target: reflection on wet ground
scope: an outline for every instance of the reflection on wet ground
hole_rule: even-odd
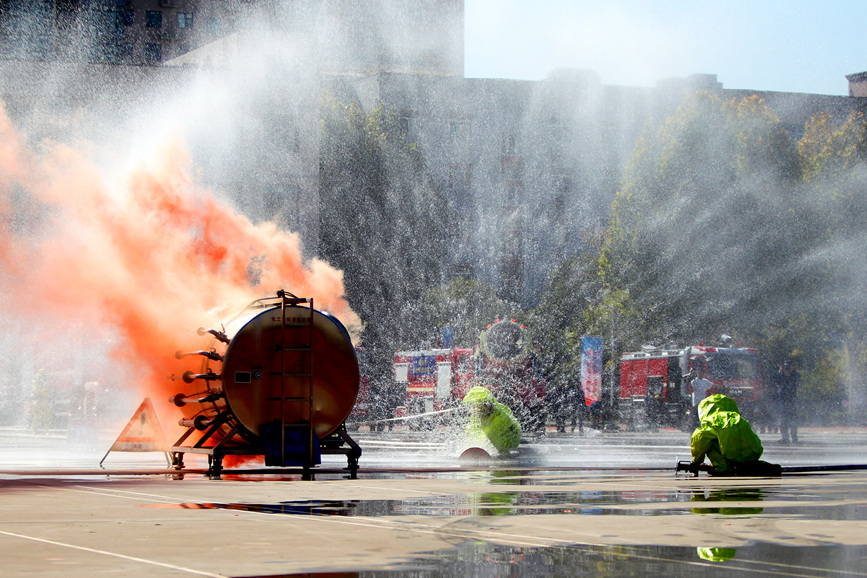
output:
[[[729,576],[740,573],[792,576],[867,575],[867,546],[849,543],[839,534],[824,534],[821,526],[789,534],[783,529],[789,521],[845,521],[849,523],[867,520],[867,477],[856,474],[819,475],[781,479],[734,480],[680,479],[644,476],[639,485],[633,475],[612,472],[582,477],[579,482],[589,489],[566,491],[560,486],[577,483],[575,476],[553,473],[510,471],[478,472],[460,477],[495,491],[433,495],[403,499],[301,500],[265,504],[247,503],[196,503],[148,505],[153,508],[222,509],[295,516],[396,517],[450,517],[467,520],[473,528],[485,523],[470,520],[514,516],[586,516],[588,526],[599,516],[669,516],[660,522],[659,545],[639,545],[578,543],[539,547],[527,547],[480,539],[457,540],[452,548],[424,554],[396,565],[392,569],[329,575],[370,576],[412,575],[417,577],[458,575],[489,576],[598,576],[660,575],[671,576]],[[696,535],[693,546],[664,545],[668,538],[684,541],[683,528],[675,527],[671,520],[705,515],[714,527],[727,527],[726,519],[743,521],[740,533]],[[745,539],[744,527],[752,525],[764,532],[767,539]],[[603,542],[615,538],[602,533],[598,539]],[[623,484],[625,489],[613,490],[611,485]],[[561,542],[568,542],[571,535],[564,535]],[[609,489],[592,489],[605,484]]]
[[[668,495],[644,492],[631,492],[627,495],[613,492],[540,493],[536,492],[490,492],[488,493],[430,496],[401,500],[288,501],[271,504],[220,503],[191,503],[147,505],[141,507],[177,509],[221,509],[276,514],[323,516],[327,515],[379,517],[390,516],[488,516],[573,514],[578,515],[665,515],[691,513],[760,513],[763,509],[739,505],[720,508],[716,502],[727,500],[748,501],[761,501],[760,495],[737,497],[713,493],[708,497],[699,492],[692,495],[676,492]],[[691,506],[694,501],[707,502],[708,508],[624,508],[623,505],[635,505],[653,502],[669,504],[686,501]]]
[[[822,488],[821,492],[798,492],[793,488],[727,488],[660,491],[654,490],[555,492],[529,488],[525,491],[505,491],[429,496],[399,500],[320,500],[288,501],[271,504],[241,503],[191,503],[146,505],[141,507],[176,509],[222,509],[286,515],[383,517],[394,516],[515,516],[538,515],[613,515],[642,516],[692,514],[751,515],[766,513],[781,516],[830,520],[867,520],[867,502],[854,496],[855,492],[844,487]]]
[[[807,548],[783,548],[765,542],[737,548],[637,546],[577,546],[546,548],[514,548],[482,542],[468,541],[452,549],[416,559],[394,570],[345,573],[321,573],[322,576],[353,576],[374,578],[400,575],[418,578],[470,575],[481,577],[522,576],[555,577],[578,576],[670,576],[674,577],[759,575],[794,577],[858,576],[867,573],[867,547],[819,546]],[[317,576],[315,572],[303,576]]]

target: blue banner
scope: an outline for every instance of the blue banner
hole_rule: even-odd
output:
[[[603,350],[603,339],[596,337],[583,337],[581,343],[581,386],[584,393],[585,401],[588,406],[592,403],[601,399],[602,364]]]
[[[442,327],[442,337],[443,335],[442,343],[442,347],[448,349],[454,347],[454,337],[453,328],[449,326]]]

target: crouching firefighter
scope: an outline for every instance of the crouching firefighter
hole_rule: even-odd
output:
[[[753,431],[748,421],[740,415],[735,401],[723,394],[715,394],[705,398],[698,404],[699,427],[694,431],[691,440],[692,463],[683,468],[697,475],[699,470],[706,470],[710,475],[723,476],[780,476],[781,466],[762,461],[763,447],[760,439]],[[703,464],[706,456],[712,464],[709,468]]]
[[[469,390],[463,400],[463,405],[469,410],[469,417],[465,433],[465,442],[468,446],[481,449],[490,455],[500,454],[504,456],[519,445],[521,436],[521,427],[509,408],[496,400],[493,394],[487,389],[479,385]]]

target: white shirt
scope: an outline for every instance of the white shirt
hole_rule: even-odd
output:
[[[715,385],[712,382],[703,378],[697,378],[692,383],[692,403],[693,407],[697,406],[707,395],[707,391]]]

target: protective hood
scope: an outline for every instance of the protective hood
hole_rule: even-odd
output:
[[[463,404],[468,406],[473,405],[480,405],[485,402],[489,402],[493,403],[495,399],[492,393],[486,388],[479,386],[475,386],[469,390],[463,399]]]
[[[722,394],[714,394],[707,397],[699,403],[698,410],[699,419],[703,422],[706,419],[719,412],[731,412],[735,414],[739,414],[736,402],[732,399]]]

